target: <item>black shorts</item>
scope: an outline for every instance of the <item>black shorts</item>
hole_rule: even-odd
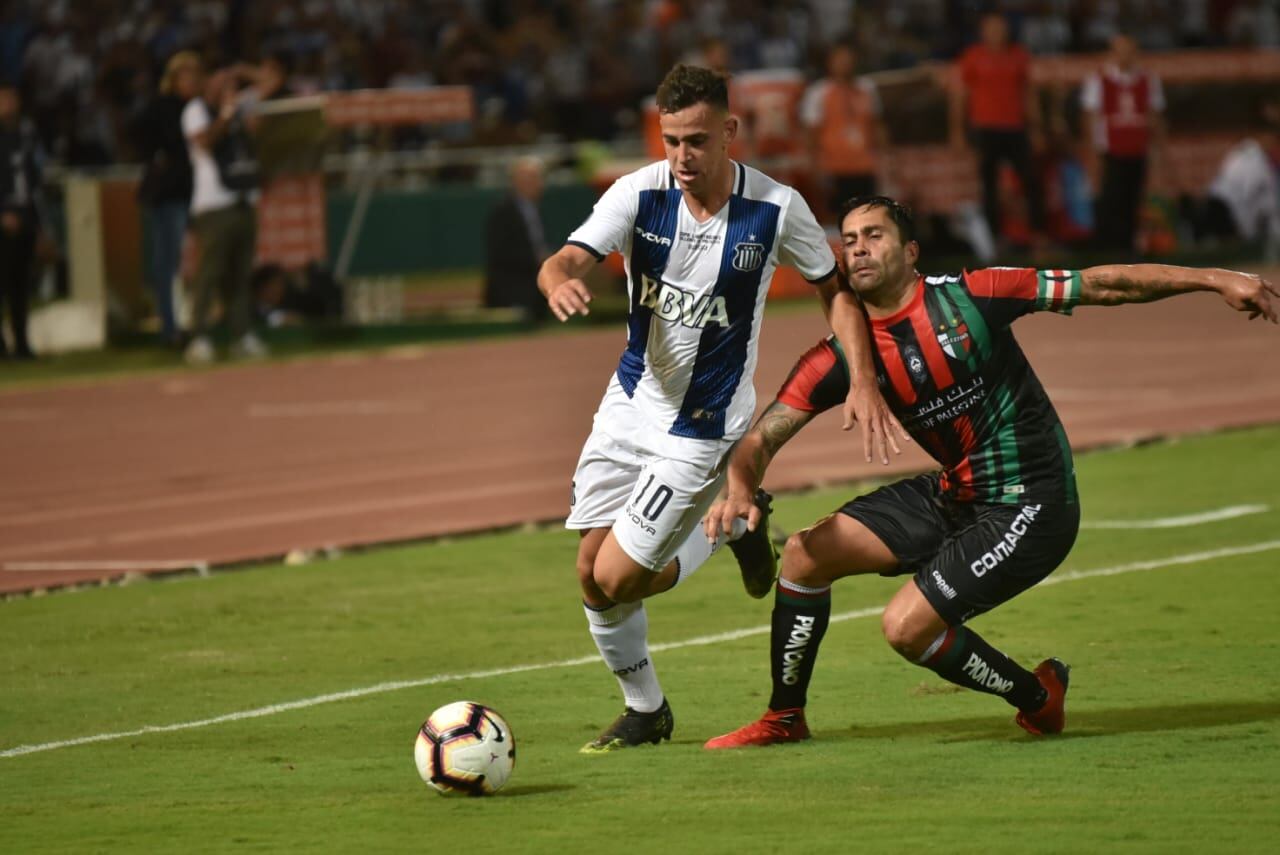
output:
[[[916,584],[935,610],[951,625],[955,626],[1008,600],[1046,578],[1067,556],[1078,533],[1080,513],[1078,504],[985,504],[954,501],[941,492],[937,475],[922,475],[886,486],[848,502],[839,511],[865,524],[899,558],[898,570],[883,574],[891,577],[913,572]]]

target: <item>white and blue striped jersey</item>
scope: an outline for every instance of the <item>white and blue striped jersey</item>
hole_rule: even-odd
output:
[[[620,177],[598,201],[587,221],[569,236],[568,243],[585,249],[601,260],[613,250],[623,254],[630,305],[627,342],[614,377],[652,427],[672,436],[704,440],[737,439],[745,432],[756,407],[753,377],[757,361],[760,320],[774,271],[779,263],[795,267],[807,280],[817,283],[835,273],[836,262],[824,232],[799,193],[756,170],[734,162],[734,193],[718,213],[702,224],[693,218],[665,160]]]

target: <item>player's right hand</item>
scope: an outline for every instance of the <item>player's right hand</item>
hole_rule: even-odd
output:
[[[547,297],[549,307],[558,320],[565,322],[573,315],[580,314],[584,316],[589,314],[589,304],[593,298],[590,291],[581,279],[570,278],[566,280],[553,288]]]
[[[709,542],[714,543],[720,535],[728,536],[732,533],[733,523],[738,518],[746,519],[748,530],[754,531],[760,522],[761,511],[749,495],[732,495],[715,500],[704,520],[704,530]]]
[[[1280,323],[1280,290],[1266,279],[1254,274],[1229,271],[1230,277],[1218,289],[1226,302],[1236,310],[1249,313],[1249,320],[1261,317],[1273,323]]]

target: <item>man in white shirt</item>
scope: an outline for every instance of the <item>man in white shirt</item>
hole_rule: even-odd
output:
[[[728,158],[728,148],[737,131],[737,119],[729,114],[726,80],[709,69],[678,64],[659,85],[657,100],[666,159],[622,177],[601,197],[590,217],[540,269],[538,284],[558,320],[588,313],[591,295],[582,277],[611,251],[623,254],[631,303],[627,344],[597,412],[575,472],[567,527],[581,532],[577,566],[589,629],[606,664],[616,674],[625,699],[624,713],[582,751],[593,754],[671,738],[672,711],[658,683],[647,644],[647,619],[642,600],[684,582],[720,545],[699,531],[699,523],[723,483],[726,455],[747,427],[755,407],[753,380],[762,310],[775,266],[791,264],[817,287],[833,329],[854,363],[852,388],[845,406],[845,426],[860,422],[868,461],[874,442],[885,463],[896,425],[876,387],[866,323],[852,293],[841,285],[826,236],[798,192]],[[768,536],[768,495],[761,492],[741,510],[742,522],[729,538],[749,593],[759,599],[772,589],[777,560]]]
[[[1210,204],[1229,212],[1234,234],[1247,241],[1262,243],[1268,261],[1275,261],[1280,255],[1280,129],[1265,121],[1255,134],[1235,145],[1225,156],[1217,174],[1207,190]],[[1271,123],[1276,117],[1269,117]]]
[[[182,113],[182,126],[192,167],[193,189],[190,210],[201,253],[194,282],[195,302],[192,323],[193,338],[184,355],[189,364],[206,364],[216,357],[208,329],[209,312],[215,291],[221,296],[224,315],[233,343],[232,354],[249,359],[267,355],[266,345],[251,331],[250,282],[257,235],[256,214],[257,191],[248,179],[234,187],[228,186],[227,163],[221,169],[216,155],[223,154],[221,148],[245,133],[241,99],[234,86],[248,73],[238,67],[211,75],[204,88],[205,96],[188,101]]]

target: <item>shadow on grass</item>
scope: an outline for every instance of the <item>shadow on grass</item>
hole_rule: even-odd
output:
[[[570,784],[546,784],[540,785],[511,786],[503,788],[493,797],[503,798],[533,796],[574,790],[577,786]]]
[[[1189,730],[1280,720],[1280,700],[1266,701],[1227,701],[1080,711],[1076,713],[1068,709],[1067,729],[1060,739],[1089,738],[1137,733]],[[819,732],[817,736],[824,741],[841,741],[919,737],[943,742],[1006,741],[1031,738],[1012,723],[1013,710],[1007,716],[951,719],[866,726],[855,725],[847,730]]]

